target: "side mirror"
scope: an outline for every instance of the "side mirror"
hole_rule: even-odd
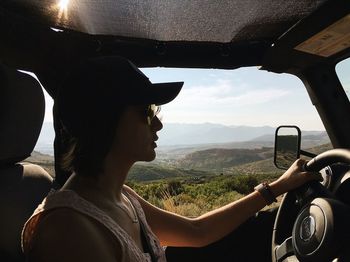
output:
[[[276,129],[275,138],[274,162],[276,167],[282,169],[288,169],[294,162],[294,161],[300,157],[300,153],[301,133],[300,129],[296,126],[281,126]]]

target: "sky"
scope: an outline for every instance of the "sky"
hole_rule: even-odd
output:
[[[223,125],[274,126],[286,124],[298,125],[304,130],[324,130],[323,126],[314,107],[313,107],[302,83],[299,79],[291,75],[271,73],[259,70],[255,67],[232,70],[208,70],[192,69],[182,70],[164,69],[144,69],[145,74],[149,76],[152,82],[177,81],[181,80],[185,82],[183,89],[175,100],[162,108],[164,122],[179,123],[202,123],[207,122],[225,124]]]
[[[278,74],[260,70],[256,67],[250,67],[232,70],[202,69],[149,68],[141,69],[153,83],[160,82],[185,81],[185,83],[182,90],[176,99],[170,103],[162,106],[162,121],[166,123],[216,123],[231,126],[245,125],[250,126],[262,126],[297,125],[303,130],[325,130],[315,108],[312,104],[304,86],[297,77],[287,74]],[[341,75],[348,94],[350,89],[350,77],[344,73],[350,71],[350,59],[337,66],[337,72]],[[45,93],[46,105],[45,122],[52,122],[52,99]]]

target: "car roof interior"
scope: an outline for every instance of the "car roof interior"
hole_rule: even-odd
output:
[[[79,58],[81,56],[121,54],[129,58],[140,67],[162,66],[173,67],[230,68],[260,65],[269,61],[264,59],[267,53],[280,37],[296,25],[307,18],[309,26],[294,30],[297,41],[305,40],[312,34],[347,14],[349,9],[348,1],[333,0],[333,1],[317,0],[299,1],[295,0],[281,1],[260,1],[228,0],[206,5],[197,0],[187,1],[138,1],[131,3],[124,1],[105,1],[102,5],[97,2],[80,1],[71,3],[66,19],[60,17],[59,10],[54,11],[52,1],[25,1],[14,0],[1,2],[0,9],[5,23],[2,24],[5,42],[9,49],[27,51],[18,63],[8,49],[12,62],[33,70],[41,61],[33,58],[48,57],[54,60],[56,67],[67,66],[67,60]],[[11,38],[13,29],[21,33],[22,41],[15,42]],[[56,28],[64,31],[52,30]],[[46,41],[40,41],[44,37]]]

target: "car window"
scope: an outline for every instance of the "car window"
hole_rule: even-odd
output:
[[[340,62],[336,65],[336,72],[340,81],[349,100],[350,100],[350,58],[348,58]]]
[[[302,83],[297,77],[287,74],[278,74],[262,71],[255,67],[232,70],[161,68],[146,68],[142,69],[152,82],[181,81],[185,82],[183,89],[175,100],[168,104],[162,106],[161,116],[164,124],[158,143],[159,148],[173,146],[186,145],[184,146],[196,145],[213,144],[213,147],[220,143],[224,148],[226,143],[238,143],[233,146],[252,147],[241,143],[254,140],[267,142],[263,145],[272,146],[275,128],[280,125],[298,125],[303,132],[302,145],[306,149],[329,141],[327,134],[315,108],[314,108]],[[52,120],[52,109],[53,101],[45,91],[46,113],[42,131],[35,149],[43,153],[53,155],[53,148],[52,144],[54,135]]]
[[[146,199],[161,208],[187,216],[194,217],[235,200],[248,193],[260,182],[276,179],[283,171],[277,169],[273,163],[274,132],[278,125],[298,125],[302,131],[302,148],[310,152],[319,153],[330,149],[330,143],[321,121],[301,81],[293,75],[270,73],[251,67],[233,70],[188,69],[166,68],[146,68],[142,69],[152,82],[177,81],[185,81],[184,86],[178,97],[170,103],[163,106],[160,115],[164,127],[158,134],[156,159],[150,163],[137,163],[129,172],[127,183]],[[53,142],[54,134],[52,120],[52,100],[46,93],[46,115],[41,134],[34,153],[32,161],[45,167],[53,174]]]
[[[164,144],[185,144],[190,143],[195,144],[204,141],[205,134],[198,134],[187,138],[183,137],[183,141],[176,140],[174,135],[179,133],[179,127],[173,124],[218,124],[217,129],[223,126],[232,128],[241,126],[252,127],[266,127],[266,135],[272,134],[268,127],[274,130],[278,125],[298,125],[305,134],[314,132],[324,132],[324,127],[302,83],[297,77],[287,74],[277,74],[259,70],[255,67],[232,70],[186,69],[169,69],[163,68],[143,69],[144,73],[149,76],[152,82],[173,81],[183,80],[185,84],[180,94],[172,103],[162,106],[163,122],[172,123],[173,131],[166,125],[159,141]],[[234,138],[235,130],[231,136],[224,132],[207,138],[207,143],[240,141],[244,139],[255,139],[247,134],[235,134],[240,137]]]
[[[53,142],[55,134],[53,124],[53,116],[52,112],[53,106],[53,100],[49,94],[47,93],[45,89],[43,89],[44,93],[45,101],[45,114],[44,123],[43,123],[41,132],[39,137],[38,142],[36,145],[35,150],[41,153],[53,156],[54,155]]]

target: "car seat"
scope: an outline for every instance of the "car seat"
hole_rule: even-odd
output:
[[[41,130],[45,109],[45,103],[42,89],[38,81],[29,75],[18,71],[0,64],[0,207],[1,211],[0,216],[0,261],[24,261],[25,259],[21,249],[21,234],[22,228],[25,222],[30,216],[37,206],[48,193],[52,185],[52,178],[44,169],[37,165],[31,164],[19,163],[31,155]]]

